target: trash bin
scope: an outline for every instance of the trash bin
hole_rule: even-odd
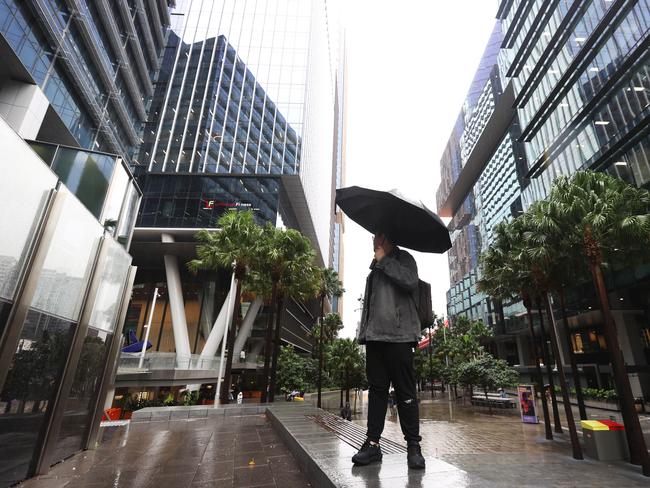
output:
[[[624,426],[616,422],[609,420],[582,420],[581,423],[582,428],[586,454],[590,457],[604,461],[609,461],[624,460],[629,458]]]

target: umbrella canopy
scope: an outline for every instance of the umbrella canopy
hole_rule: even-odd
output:
[[[347,216],[372,233],[385,232],[394,244],[421,252],[443,253],[451,247],[449,232],[439,217],[420,202],[414,202],[407,199],[395,190],[387,191],[378,191],[355,186],[336,190],[336,203]]]

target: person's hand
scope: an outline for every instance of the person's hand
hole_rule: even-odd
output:
[[[386,254],[383,244],[374,249],[376,250],[374,252],[374,257],[377,262],[381,261],[385,256]]]

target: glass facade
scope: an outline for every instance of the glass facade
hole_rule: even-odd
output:
[[[473,319],[482,318],[494,326],[496,353],[506,360],[524,365],[532,363],[528,343],[525,307],[518,301],[494,302],[477,291],[475,284],[480,277],[480,266],[471,259],[472,235],[478,234],[480,252],[490,245],[495,224],[516,217],[534,202],[547,196],[556,177],[587,169],[605,171],[638,186],[648,187],[650,175],[649,163],[650,57],[650,2],[646,0],[621,1],[595,0],[574,1],[502,0],[498,8],[504,38],[492,73],[470,119],[459,120],[441,162],[442,181],[438,194],[438,204],[447,211],[449,202],[463,202],[454,209],[450,228],[453,246],[449,253],[451,285],[448,295],[448,315],[465,315]],[[612,266],[605,278],[627,363],[640,372],[629,377],[635,397],[650,395],[650,375],[646,373],[649,356],[634,345],[648,328],[647,299],[648,278],[645,265],[630,269]],[[608,385],[611,372],[602,342],[602,327],[592,284],[575,282],[565,290],[568,314],[562,325],[568,328],[572,338],[564,344],[566,352],[571,347],[583,363],[581,373],[590,387]],[[481,149],[481,138],[487,136],[498,142],[492,151]],[[512,115],[508,124],[499,123],[497,113]],[[461,174],[471,162],[475,177]]]
[[[490,242],[492,229],[498,222],[511,216],[501,210],[501,205],[507,202],[509,211],[511,203],[515,209],[520,193],[520,180],[515,157],[515,137],[507,134],[498,146],[494,154],[488,156],[489,161],[480,179],[473,184],[459,206],[454,211],[449,227],[453,247],[448,252],[448,258],[451,286],[447,294],[448,315],[452,317],[462,314],[494,324],[493,307],[488,298],[476,289],[480,253]],[[503,39],[502,24],[498,21],[491,36],[440,162],[441,182],[437,192],[437,202],[439,207],[445,203],[469,160],[477,158],[476,147],[492,118],[503,92],[503,88],[498,63],[499,50]]]
[[[587,1],[577,13],[568,6],[569,2],[560,2],[547,15],[547,26],[536,35],[529,36],[531,12],[524,20],[522,28],[513,29],[512,37],[517,40],[512,48],[503,50],[504,65],[513,77],[528,166],[530,184],[523,194],[523,207],[548,195],[553,180],[560,175],[569,175],[580,169],[606,170],[640,186],[647,184],[647,113],[650,102],[648,35],[650,31],[650,3],[646,0],[633,1],[625,5],[603,0]],[[511,7],[507,15],[515,15]]]
[[[219,218],[229,210],[252,210],[261,226],[268,222],[275,224],[277,215],[280,181],[274,177],[260,178],[220,177],[205,175],[187,175],[172,177],[151,174],[146,176],[143,183],[144,196],[139,217],[137,223],[137,227],[192,228],[215,228]]]
[[[70,9],[70,2],[59,0],[36,1],[0,0],[0,34],[27,71],[32,80],[40,87],[71,136],[83,148],[120,154],[128,159],[133,157],[140,141],[147,108],[151,98],[153,77],[160,61],[161,46],[155,47],[149,40],[153,32],[146,19],[160,14],[157,10],[164,7],[158,2],[149,2],[145,8],[143,1],[116,2],[112,9],[108,2],[84,0],[75,2],[75,9]],[[155,28],[156,37],[166,36],[166,27],[160,25]]]
[[[180,102],[169,111],[155,103],[153,110],[164,112],[163,120],[150,123],[140,155],[141,160],[149,161],[148,171],[163,172],[294,174],[299,170],[300,142],[296,132],[264,90],[224,37],[220,36],[192,46],[187,56],[181,56],[173,80],[165,85],[159,80],[155,101],[162,102],[165,98],[165,92],[171,88],[170,95]],[[188,72],[196,78],[206,78],[191,84],[195,94],[197,90],[206,97],[187,98],[180,78],[188,76],[182,66],[188,64]],[[215,50],[216,63],[211,67],[210,58],[201,56],[202,49]],[[170,45],[182,42],[172,33]],[[186,117],[178,117],[176,113],[188,113]],[[208,112],[204,108],[214,99]],[[167,55],[164,62],[172,61]]]
[[[0,443],[0,486],[9,486],[81,449],[87,441],[98,395],[98,385],[107,366],[107,357],[131,266],[131,259],[117,233],[99,220],[111,208],[123,208],[127,203],[126,187],[133,185],[133,177],[118,157],[50,145],[31,146],[14,133],[4,120],[0,119],[0,137],[4,142],[0,168],[0,230],[4,237],[0,243]],[[128,243],[134,222],[127,212],[113,212],[114,230],[122,225]],[[111,196],[111,206],[106,201],[107,190]],[[139,204],[139,189],[135,203]]]
[[[334,157],[335,77],[337,64],[336,36],[327,30],[328,14],[326,2],[287,0],[272,2],[238,2],[233,0],[217,3],[194,0],[181,0],[171,10],[171,26],[140,151],[136,161],[138,174],[164,174],[182,186],[187,179],[178,174],[217,174],[242,175],[240,186],[258,194],[250,197],[238,196],[241,201],[257,200],[256,208],[277,210],[277,204],[270,205],[269,198],[277,189],[265,188],[266,181],[252,175],[290,175],[298,177],[312,222],[301,222],[300,229],[313,228],[313,239],[325,261],[330,259]],[[138,226],[177,225],[181,227],[211,224],[219,212],[201,206],[200,199],[211,199],[210,192],[225,196],[230,190],[212,190],[204,186],[208,182],[225,187],[237,185],[228,179],[193,178],[205,196],[190,195],[184,211],[179,200],[174,205],[175,218],[157,204],[159,179],[142,181],[146,201]],[[265,214],[265,220],[275,222],[275,218]],[[149,198],[150,187],[156,195]]]

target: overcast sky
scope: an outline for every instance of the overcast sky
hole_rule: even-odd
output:
[[[411,198],[421,200],[432,210],[436,211],[435,194],[440,178],[439,161],[495,22],[498,0],[464,0],[442,1],[420,0],[355,0],[344,2],[343,21],[346,28],[348,45],[347,126],[347,186],[356,185],[382,190],[396,188]],[[359,319],[358,298],[363,294],[368,268],[373,256],[369,233],[346,218],[344,240],[344,284],[343,337],[353,337]],[[446,292],[449,286],[447,256],[413,253],[418,264],[420,277],[432,284],[433,306],[437,315],[446,314]]]

